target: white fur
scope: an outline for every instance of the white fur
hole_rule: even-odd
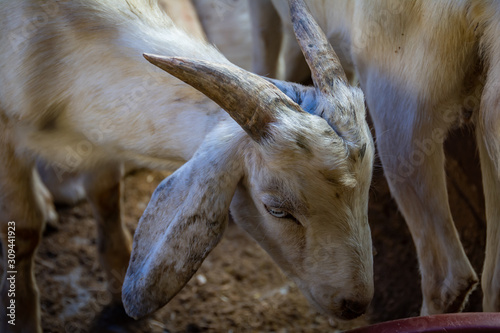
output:
[[[405,217],[416,245],[422,276],[423,303],[421,314],[433,314],[460,310],[477,281],[477,277],[470,264],[461,245],[449,210],[444,171],[444,156],[442,144],[449,129],[469,120],[466,115],[472,113],[471,121],[475,124],[482,166],[488,224],[486,257],[482,278],[484,311],[500,311],[500,235],[498,202],[500,198],[500,179],[499,110],[500,46],[498,35],[500,31],[500,8],[497,1],[455,0],[425,0],[403,1],[374,0],[337,0],[333,1],[307,0],[308,6],[341,58],[345,55],[344,64],[351,64],[359,77],[376,130],[379,153],[392,193]],[[263,49],[256,60],[255,70],[264,74],[274,67],[278,56],[275,51]],[[272,0],[285,28],[289,30],[289,15],[285,0]],[[287,57],[285,73],[277,74],[287,79],[297,79],[291,74],[299,73],[302,65]],[[256,9],[253,22],[258,22],[260,13]],[[268,29],[263,33],[274,33]],[[261,16],[269,17],[267,12]]]
[[[0,197],[2,231],[6,228],[6,221],[17,221],[17,250],[25,255],[18,260],[19,284],[25,285],[16,297],[18,316],[15,328],[2,321],[2,331],[40,331],[38,293],[32,272],[33,257],[41,236],[43,212],[34,189],[32,171],[35,158],[42,157],[60,176],[82,170],[91,170],[84,183],[99,225],[98,245],[103,265],[114,287],[113,295],[119,298],[121,291],[115,288],[125,279],[123,294],[126,308],[133,317],[140,317],[166,303],[188,280],[221,237],[225,227],[229,206],[236,222],[253,236],[321,311],[344,319],[362,314],[373,294],[371,241],[367,217],[367,202],[373,158],[373,143],[365,119],[363,96],[359,89],[342,86],[342,97],[329,104],[318,96],[310,113],[292,111],[286,108],[275,110],[275,122],[269,125],[269,137],[255,141],[223,110],[201,93],[153,66],[142,58],[143,53],[199,59],[236,69],[213,47],[178,30],[153,0],[98,0],[50,1],[21,0],[0,2],[0,43],[5,46],[0,53],[0,182],[3,192]],[[135,237],[131,263],[126,276],[124,271],[130,252],[130,239],[119,218],[121,161],[153,166],[184,165],[158,187],[139,224]],[[286,218],[276,218],[269,213],[278,209],[291,214]],[[8,303],[5,282],[2,287],[2,307]],[[355,120],[341,119],[340,114],[356,115]],[[288,83],[275,81],[278,87],[287,91]],[[263,88],[272,89],[267,80],[261,79]],[[337,127],[346,131],[337,134]]]

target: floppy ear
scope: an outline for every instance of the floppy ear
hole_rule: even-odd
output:
[[[136,319],[151,313],[164,305],[179,292],[195,273],[211,250],[219,243],[227,224],[229,207],[238,182],[242,175],[242,168],[228,151],[218,152],[211,148],[206,149],[202,147],[193,158],[161,183],[155,191],[140,221],[135,234],[131,258],[122,289],[122,298],[127,314]]]

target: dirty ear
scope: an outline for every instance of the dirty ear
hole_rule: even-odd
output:
[[[166,304],[180,291],[198,269],[208,254],[219,242],[227,225],[229,206],[241,175],[236,164],[226,160],[214,151],[208,150],[197,154],[188,162],[160,184],[155,191],[140,221],[135,234],[131,258],[122,289],[122,299],[127,313],[132,317],[137,319],[154,311]]]

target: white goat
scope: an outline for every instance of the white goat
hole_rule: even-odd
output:
[[[33,273],[34,256],[40,240],[44,217],[42,205],[34,188],[33,167],[35,157],[40,156],[59,170],[94,170],[86,183],[97,210],[110,205],[98,213],[100,256],[109,277],[121,285],[130,252],[130,240],[119,219],[119,174],[108,175],[111,165],[125,161],[151,166],[183,165],[157,188],[139,224],[123,289],[124,305],[131,316],[140,317],[167,303],[187,282],[222,236],[227,222],[229,207],[236,222],[248,232],[298,285],[310,301],[324,313],[346,319],[358,316],[364,312],[373,295],[371,238],[367,218],[367,203],[374,147],[365,119],[364,99],[360,89],[349,87],[331,48],[299,1],[295,9],[302,18],[297,28],[298,38],[308,57],[315,80],[316,89],[277,81],[269,81],[232,65],[213,47],[190,37],[175,27],[153,0],[99,0],[51,1],[0,1],[0,41],[3,46],[0,53],[0,187],[0,219],[4,254],[9,251],[8,228],[15,221],[16,274],[4,255],[1,306],[5,308],[12,300],[6,278],[16,275],[16,318],[1,316],[1,331],[40,331],[38,293]],[[147,63],[142,56],[143,51],[164,56],[145,56],[148,60],[196,88],[202,93]]]
[[[198,13],[194,6],[193,2],[190,0],[158,0],[160,7],[164,9],[167,14],[173,21],[176,26],[181,28],[193,36],[203,40],[207,38],[199,18]]]
[[[331,1],[307,0],[311,12],[347,63],[352,63],[359,77],[377,133],[377,146],[391,190],[406,220],[416,245],[422,277],[423,302],[421,314],[431,314],[460,311],[477,282],[477,277],[466,256],[454,225],[450,211],[445,180],[443,142],[450,128],[470,119],[475,125],[483,176],[487,221],[486,255],[482,277],[483,311],[500,311],[500,192],[500,116],[500,97],[498,86],[500,77],[500,2],[491,0],[422,0],[408,1],[386,0],[339,0]],[[255,70],[262,73],[274,73],[279,50],[265,47],[272,44],[269,40],[280,39],[279,29],[268,29],[267,17],[280,17],[285,28],[291,25],[285,0],[272,0],[279,15],[270,13],[270,1],[251,2],[258,46],[264,48],[254,51],[261,56],[256,58]],[[288,62],[289,69],[283,76],[291,79],[290,73],[300,65]]]
[[[252,70],[252,30],[247,0],[193,0],[193,4],[209,41],[215,45],[232,63],[244,69]],[[296,41],[292,30],[295,45],[299,47]]]

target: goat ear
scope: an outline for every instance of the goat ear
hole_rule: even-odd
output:
[[[265,78],[266,80],[270,82],[278,88],[293,101],[297,104],[305,111],[311,114],[317,114],[317,108],[320,96],[318,96],[317,91],[314,87],[310,86],[306,86],[296,83],[278,80],[277,79]]]
[[[229,206],[241,174],[235,166],[235,162],[225,160],[211,150],[204,153],[198,153],[189,161],[159,185],[155,191],[140,221],[135,234],[131,258],[122,289],[122,299],[127,313],[134,318],[140,318],[158,309],[170,301],[184,286],[198,269],[208,254],[219,242],[227,225]]]

